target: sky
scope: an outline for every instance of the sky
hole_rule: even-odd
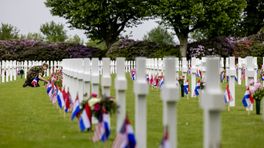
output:
[[[76,34],[80,36],[85,41],[87,41],[87,38],[83,30],[74,29],[70,29],[68,24],[67,24],[65,19],[56,16],[52,16],[48,8],[44,5],[45,0],[0,0],[0,23],[7,23],[17,27],[21,34],[26,34],[30,32],[39,32],[41,24],[43,24],[47,22],[53,21],[64,24],[66,30],[68,35],[73,36]],[[129,35],[129,37],[136,40],[140,40],[143,39],[144,35],[146,34],[152,29],[158,26],[158,25],[155,20],[149,20],[151,21],[146,21],[136,27],[130,28],[125,28],[126,32],[122,33],[122,35]]]

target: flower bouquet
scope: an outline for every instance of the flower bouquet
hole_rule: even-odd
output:
[[[260,114],[260,103],[262,99],[264,96],[264,87],[262,87],[260,83],[255,83],[252,91],[254,100],[256,101],[256,114]]]

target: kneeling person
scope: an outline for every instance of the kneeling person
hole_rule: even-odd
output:
[[[29,86],[34,87],[39,87],[38,81],[41,80],[48,83],[48,79],[47,81],[44,77],[43,79],[44,74],[44,70],[45,72],[48,68],[48,64],[44,63],[42,66],[34,66],[31,68],[30,69],[27,73],[27,80],[26,78],[24,85],[23,83],[23,87]]]

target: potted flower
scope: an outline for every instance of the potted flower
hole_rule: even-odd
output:
[[[259,116],[260,112],[260,107],[261,101],[264,96],[264,89],[261,85],[260,83],[256,83],[254,86],[254,91],[253,89],[254,94],[253,92],[253,97],[256,102],[256,114],[258,114]]]

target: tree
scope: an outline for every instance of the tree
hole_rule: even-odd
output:
[[[64,30],[64,26],[61,24],[56,24],[53,20],[52,22],[43,24],[42,26],[41,24],[40,30],[44,35],[47,41],[52,42],[64,42],[67,38],[66,31]]]
[[[93,47],[98,48],[102,50],[106,50],[107,48],[105,42],[101,42],[98,40],[92,40],[90,39],[86,44],[86,46],[91,47]]]
[[[173,28],[180,41],[181,55],[186,57],[186,53],[188,41],[188,34],[198,29],[202,31],[208,38],[215,36],[224,35],[228,35],[232,33],[242,13],[243,8],[246,6],[245,0],[187,0],[183,1],[173,0],[161,0],[157,2],[159,3],[154,4],[153,14],[162,18],[162,23]]]
[[[81,44],[82,45],[83,44],[83,40],[77,35],[72,36],[74,37],[69,37],[66,41],[66,42],[76,44]]]
[[[93,40],[105,41],[108,50],[113,43],[117,41],[120,34],[124,29],[126,27],[130,27],[135,25],[139,23],[139,20],[143,17],[147,15],[148,7],[148,0],[110,0],[112,1],[106,0],[83,0],[79,1],[65,0],[47,0],[45,4],[51,9],[51,14],[58,16],[63,17],[68,20],[71,26],[76,28],[85,30],[87,36]]]
[[[263,27],[264,27],[264,4],[263,0],[247,0],[247,6],[244,11],[243,19],[241,25],[242,30],[240,31],[242,32],[241,35],[243,36],[247,36],[255,34]]]
[[[148,34],[144,36],[144,40],[150,41],[151,42],[155,42],[161,45],[173,45],[175,44],[173,40],[173,35],[167,31],[167,29],[161,26],[159,26],[151,30]]]
[[[26,37],[26,39],[31,40],[39,41],[43,41],[44,39],[44,37],[39,33],[28,33]]]
[[[19,34],[17,33],[19,33],[18,29],[10,24],[8,24],[2,23],[0,29],[0,40],[4,40],[17,39],[19,38]]]

